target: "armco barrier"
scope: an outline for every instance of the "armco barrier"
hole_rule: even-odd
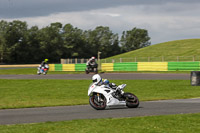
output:
[[[178,71],[176,70],[183,71],[193,71],[200,70],[200,62],[168,62],[168,71]]]
[[[75,64],[62,64],[62,70],[65,71],[75,71]]]
[[[75,64],[75,71],[85,71],[86,68],[86,64]]]
[[[137,62],[129,62],[127,63],[114,63],[114,71],[137,71]]]
[[[101,70],[104,71],[113,71],[114,69],[113,68],[114,64],[112,63],[102,63],[101,66]]]
[[[102,63],[101,66],[101,70],[104,71],[199,71],[200,69],[200,62],[130,62],[126,63]],[[50,64],[50,71],[84,71],[86,67],[86,64]]]
[[[167,62],[138,62],[138,68],[137,66],[138,70],[136,71],[167,71],[168,69],[168,67]]]
[[[55,64],[49,64],[49,71],[55,71]]]
[[[49,71],[85,71],[86,65],[87,64],[49,64]]]
[[[63,71],[62,66],[62,64],[55,64],[54,68],[55,66],[55,71]]]
[[[128,63],[102,63],[102,64],[103,71],[195,71],[200,70],[200,62],[134,62],[130,63],[130,62]]]

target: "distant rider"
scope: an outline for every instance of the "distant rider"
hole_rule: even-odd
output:
[[[93,75],[92,79],[93,83],[94,83],[99,86],[104,85],[106,85],[104,86],[112,89],[116,91],[117,91],[117,87],[119,87],[114,83],[110,83],[109,80],[105,79],[102,79],[100,75],[98,74],[94,74],[96,75]],[[122,94],[124,92],[121,90],[118,91]]]
[[[48,65],[48,59],[45,59],[45,60],[41,62],[40,68],[44,67],[44,69],[49,69],[45,67]]]
[[[92,57],[87,61],[86,66],[87,64],[87,68],[89,68],[93,65],[96,64],[95,59],[95,57]]]

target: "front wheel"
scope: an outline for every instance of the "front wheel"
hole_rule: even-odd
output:
[[[90,105],[95,109],[98,110],[102,110],[106,108],[106,99],[104,95],[100,94],[92,94],[94,95],[90,96],[89,101]]]
[[[37,72],[38,76],[39,75],[41,74],[39,69]]]
[[[126,106],[129,108],[137,108],[139,105],[139,99],[137,98],[138,97],[131,93],[124,93],[124,97],[126,98]]]

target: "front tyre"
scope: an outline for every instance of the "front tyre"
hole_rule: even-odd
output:
[[[129,108],[137,108],[139,105],[139,99],[137,98],[138,97],[131,93],[124,93],[124,97],[126,98],[126,106]]]
[[[99,110],[104,110],[106,107],[106,99],[104,95],[100,94],[92,94],[94,95],[90,96],[89,101],[90,104],[94,109]]]
[[[38,69],[37,73],[39,76],[41,74],[39,70]]]

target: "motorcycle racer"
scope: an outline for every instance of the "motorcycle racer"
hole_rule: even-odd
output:
[[[98,73],[98,65],[95,60],[95,57],[91,57],[87,62],[86,65],[86,69],[85,70],[86,74],[89,74],[91,72]]]
[[[48,63],[48,59],[45,59],[45,60],[41,62],[41,67],[45,67],[45,65],[48,65],[47,61]]]
[[[95,64],[96,64],[95,59],[95,57],[91,57],[87,62],[86,64],[88,68],[92,65]]]
[[[49,69],[48,64],[48,59],[44,59],[46,60],[42,61],[38,68],[38,69],[42,71],[43,74],[45,68],[46,69],[48,70]]]
[[[100,75],[98,74],[94,74],[96,75],[93,75],[92,79],[93,83],[94,83],[99,86],[104,85],[116,91],[117,91],[117,87],[119,87],[114,83],[110,83],[108,79],[102,79]],[[123,91],[121,90],[118,91],[122,94],[123,94]]]

